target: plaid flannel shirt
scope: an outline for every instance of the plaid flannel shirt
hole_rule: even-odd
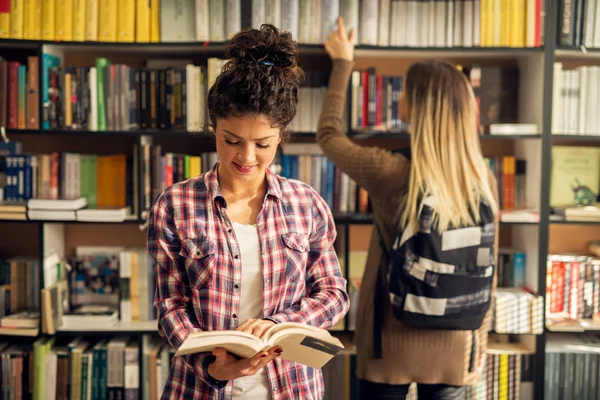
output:
[[[240,251],[217,179],[217,163],[210,171],[198,177],[174,184],[163,191],[151,208],[147,238],[148,253],[156,262],[156,293],[154,305],[159,315],[159,334],[177,349],[189,334],[196,331],[236,329],[239,325],[241,265]],[[336,231],[331,213],[324,200],[309,186],[300,182],[283,178],[267,170],[267,193],[257,220],[263,275],[263,317],[276,322],[298,322],[329,329],[347,313],[349,305],[345,279],[341,275],[338,259],[333,247]],[[207,366],[214,358],[209,352],[175,357],[161,399],[231,399],[233,382],[216,381],[207,374]],[[273,400],[322,399],[324,391],[324,385],[321,371],[281,359],[276,359],[266,366]]]

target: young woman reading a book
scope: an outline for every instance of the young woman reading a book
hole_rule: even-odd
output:
[[[333,245],[336,231],[331,213],[323,199],[308,185],[280,177],[269,170],[278,147],[288,139],[287,127],[296,114],[299,84],[302,72],[297,63],[297,47],[290,34],[280,32],[269,24],[258,29],[247,30],[234,35],[225,53],[229,60],[207,95],[210,123],[214,131],[219,162],[210,170],[199,176],[166,188],[155,201],[150,213],[147,245],[150,256],[156,261],[156,294],[155,305],[159,318],[159,332],[176,350],[191,332],[211,330],[241,330],[260,337],[269,327],[281,322],[296,322],[322,328],[332,327],[345,315],[349,307],[349,299]],[[287,350],[276,347],[247,359],[240,359],[219,348],[211,353],[190,354],[175,358],[161,398],[216,399],[321,399],[324,391],[321,371],[276,357]]]
[[[411,383],[417,383],[419,399],[459,399],[463,395],[465,386],[475,383],[485,359],[488,329],[492,310],[483,311],[483,323],[478,330],[447,330],[416,327],[403,324],[392,311],[393,307],[384,284],[383,290],[376,289],[378,280],[385,276],[389,266],[386,254],[398,232],[437,228],[442,233],[451,225],[455,227],[469,226],[482,201],[491,209],[492,243],[497,240],[497,207],[496,182],[486,167],[481,153],[476,124],[477,110],[471,87],[463,74],[450,64],[438,61],[424,61],[413,64],[405,74],[404,89],[399,102],[401,119],[409,124],[412,157],[381,148],[361,146],[351,141],[342,130],[347,90],[353,68],[354,50],[353,33],[347,34],[340,19],[338,29],[329,36],[324,46],[333,60],[333,68],[318,127],[317,140],[326,155],[343,171],[369,192],[375,223],[378,229],[373,229],[366,266],[360,291],[355,338],[358,359],[357,370],[361,399],[405,399]],[[415,224],[424,206],[423,193],[442,200],[432,204],[434,224],[430,228]],[[443,269],[449,265],[426,261],[422,276],[428,276],[427,270]],[[405,304],[416,309],[426,309],[428,298],[421,297],[415,302]],[[486,293],[489,302],[493,298],[494,276]],[[482,262],[493,264],[494,254],[488,251]],[[382,320],[380,332],[374,330],[378,313]],[[481,266],[478,259],[461,260],[470,265]],[[384,301],[376,303],[379,293]]]

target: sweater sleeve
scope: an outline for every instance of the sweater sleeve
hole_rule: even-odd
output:
[[[345,60],[334,59],[329,83],[317,130],[317,141],[325,154],[339,169],[347,174],[360,186],[364,188],[373,196],[384,196],[389,190],[387,183],[394,181],[395,185],[402,186],[407,183],[408,174],[401,171],[408,169],[409,161],[399,154],[394,154],[389,150],[377,147],[363,146],[354,143],[343,131],[343,118],[347,89],[353,66],[353,63]]]

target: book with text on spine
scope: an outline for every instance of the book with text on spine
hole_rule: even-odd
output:
[[[279,323],[268,329],[261,339],[249,333],[233,330],[196,332],[189,334],[174,356],[205,352],[212,352],[213,348],[221,347],[233,354],[243,358],[250,358],[259,352],[266,351],[275,346],[280,346],[283,351],[280,358],[299,363],[314,368],[321,368],[345,347],[339,339],[333,336],[326,330],[298,323]]]

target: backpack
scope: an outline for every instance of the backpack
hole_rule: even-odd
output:
[[[476,330],[482,326],[485,316],[491,305],[491,293],[495,269],[495,218],[491,208],[484,200],[479,205],[479,224],[468,227],[450,227],[441,234],[432,228],[433,198],[429,197],[425,200],[417,221],[418,231],[413,233],[408,229],[399,229],[394,236],[391,248],[387,249],[378,226],[380,241],[387,263],[380,263],[375,302],[375,333],[380,335],[385,297],[385,281],[387,286],[394,317],[407,326],[430,329],[455,330]],[[380,338],[375,337],[375,352],[380,353]],[[387,264],[387,275],[383,270],[381,264]]]

